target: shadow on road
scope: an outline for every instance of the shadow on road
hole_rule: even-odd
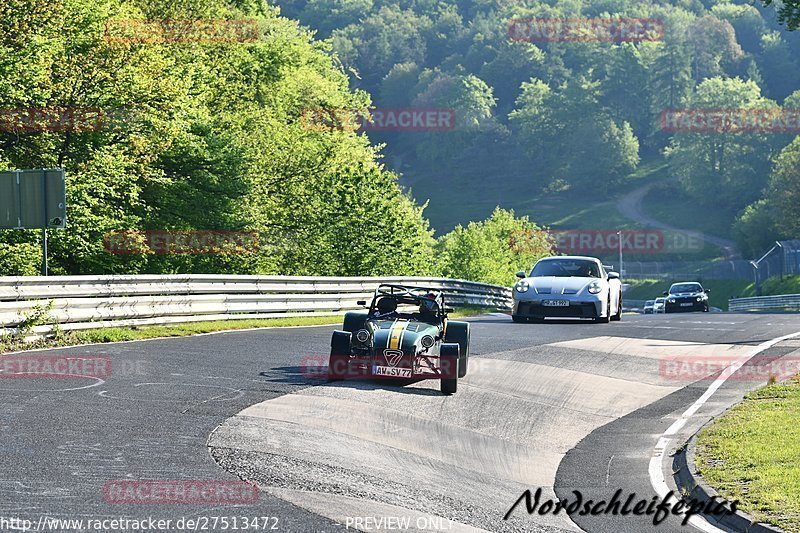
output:
[[[327,367],[320,367],[311,372],[306,368],[298,366],[290,367],[277,367],[259,374],[270,382],[296,385],[315,386],[327,385],[339,387],[345,387],[363,390],[389,390],[403,394],[407,394],[427,396],[441,396],[440,390],[411,386],[427,380],[415,379],[384,379],[354,378],[331,382],[327,381]]]

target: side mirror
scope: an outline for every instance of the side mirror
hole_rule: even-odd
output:
[[[711,289],[704,289],[705,294],[706,293],[710,293],[711,291]]]
[[[612,272],[608,272],[608,278],[609,280],[614,279],[620,279],[620,274],[616,272],[610,271]]]
[[[366,306],[367,304],[366,300],[359,300],[355,303],[359,306]]]
[[[664,291],[662,294],[663,296],[667,296],[668,295],[668,291]]]
[[[519,271],[516,273],[516,277],[522,279],[526,278],[527,277],[525,272],[523,271]]]
[[[455,312],[455,309],[452,307],[445,306],[444,308],[444,312],[445,314],[449,314]]]

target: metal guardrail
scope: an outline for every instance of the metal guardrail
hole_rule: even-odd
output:
[[[358,308],[357,301],[370,298],[375,288],[382,283],[408,284],[444,290],[448,302],[506,309],[511,308],[511,288],[461,280],[421,277],[392,277],[378,278],[356,277],[181,275],[116,275],[112,276],[0,277],[0,334],[18,334],[21,325],[37,306],[43,307],[53,302],[47,325],[34,326],[29,333],[34,337],[51,333],[57,327],[64,331],[120,326],[151,325],[198,321],[267,318],[307,315],[332,316]]]
[[[771,310],[791,310],[800,311],[800,294],[795,294],[791,295],[786,295],[766,296],[729,299],[729,311],[748,311]]]

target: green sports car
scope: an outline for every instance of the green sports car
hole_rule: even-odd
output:
[[[328,371],[328,381],[358,378],[436,379],[441,381],[441,390],[445,395],[457,392],[458,379],[466,376],[469,360],[470,326],[467,322],[448,320],[447,313],[453,311],[446,306],[442,290],[398,285],[382,284],[376,290],[367,310],[347,312],[342,329],[333,333]],[[367,301],[360,301],[360,305],[366,306]]]

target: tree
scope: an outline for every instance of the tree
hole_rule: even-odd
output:
[[[800,234],[800,137],[796,137],[791,143],[782,150],[776,160],[775,167],[770,177],[769,186],[767,195],[769,204],[776,208],[775,219],[775,226],[780,234],[794,237]]]
[[[0,38],[0,100],[5,108],[47,107],[98,108],[104,113],[124,112],[96,128],[61,131],[0,131],[0,160],[6,168],[65,167],[68,181],[68,229],[51,232],[51,265],[54,273],[214,273],[405,274],[430,272],[432,236],[420,207],[398,186],[397,177],[378,164],[379,150],[354,131],[314,130],[304,119],[309,111],[321,109],[364,111],[371,103],[365,92],[349,90],[349,79],[333,65],[327,44],[314,42],[311,34],[261,3],[237,2],[238,8],[221,0],[166,0],[120,3],[115,0],[72,0],[65,3],[18,0],[7,21],[27,31]],[[105,234],[119,230],[230,230],[260,234],[261,247],[238,254],[111,255],[102,247]],[[219,19],[256,19],[261,38],[250,41],[207,42],[195,40],[151,43],[103,38],[107,20],[148,18],[152,20]],[[1,232],[0,237],[16,255],[0,254],[0,266],[8,273],[31,273],[38,265],[37,232]]]
[[[515,217],[513,210],[508,211],[497,207],[489,218],[481,222],[470,222],[466,228],[460,225],[451,232],[441,237],[436,244],[436,249],[439,256],[438,268],[442,276],[460,279],[466,279],[507,286],[513,284],[516,272],[522,270],[528,271],[538,259],[551,254],[553,242],[549,234],[530,221],[527,217]]]
[[[778,19],[781,24],[785,24],[790,31],[797,30],[800,26],[800,0],[782,0],[778,9]],[[774,0],[762,0],[762,2],[765,6],[769,6],[773,4]]]
[[[678,177],[685,190],[701,202],[711,205],[741,208],[757,199],[769,173],[771,159],[778,147],[779,136],[751,130],[744,131],[678,131],[666,152],[672,173]],[[761,96],[760,89],[754,82],[716,77],[704,81],[698,86],[689,103],[691,109],[708,110],[741,109],[745,110],[776,109],[776,103]]]
[[[533,80],[524,84],[516,109],[508,116],[517,130],[520,140],[534,159],[541,163],[542,172],[553,182],[563,182],[579,188],[591,187],[604,193],[620,178],[634,170],[639,161],[638,142],[628,122],[616,123],[608,111],[599,104],[600,83],[580,76],[555,90],[540,80]]]
[[[693,47],[693,74],[696,84],[709,77],[722,75],[724,72],[723,63],[733,63],[743,57],[743,52],[736,39],[735,31],[729,22],[721,20],[712,15],[707,15],[696,20],[689,26],[688,33],[689,41]]]

